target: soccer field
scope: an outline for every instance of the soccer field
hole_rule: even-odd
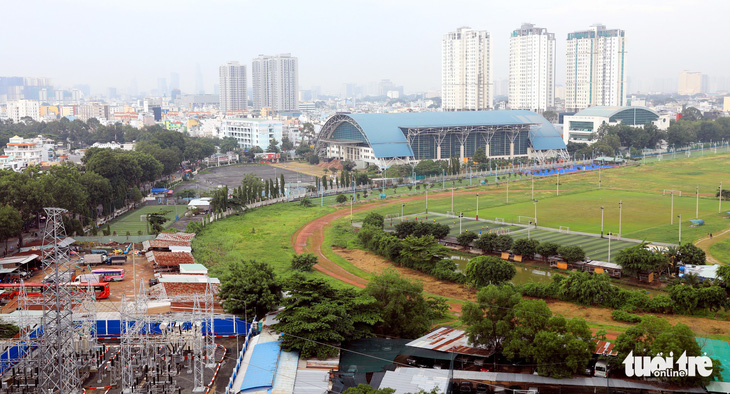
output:
[[[168,220],[163,226],[167,228],[175,219],[176,214],[181,216],[187,211],[187,205],[151,205],[133,210],[121,216],[110,222],[111,230],[119,235],[126,235],[127,230],[132,235],[137,235],[140,230],[143,234],[147,234],[147,224],[146,220],[140,218],[140,216],[162,211],[170,211],[165,215]],[[107,227],[103,225],[102,229]]]
[[[620,220],[622,237],[675,244],[679,242],[680,216],[682,242],[691,242],[710,233],[717,233],[730,226],[730,203],[723,201],[724,209],[718,214],[719,204],[715,194],[721,181],[730,189],[730,174],[723,170],[730,154],[725,153],[709,156],[658,162],[640,166],[607,169],[601,171],[601,189],[598,189],[598,171],[587,171],[561,177],[558,191],[557,176],[540,177],[533,180],[526,178],[505,184],[491,185],[455,190],[452,199],[451,185],[429,189],[428,206],[424,192],[415,200],[399,203],[397,199],[387,206],[372,209],[380,214],[395,216],[409,216],[428,211],[442,214],[453,213],[475,218],[479,206],[478,217],[488,219],[503,218],[507,222],[517,223],[536,216],[538,225],[557,229],[563,226],[575,231],[600,234],[602,221],[604,233],[618,233]],[[693,227],[689,220],[696,218],[696,208],[700,217],[706,225]],[[673,197],[666,190],[682,190],[682,197],[677,191]],[[694,194],[699,185],[699,200]],[[359,214],[360,221],[365,214]]]

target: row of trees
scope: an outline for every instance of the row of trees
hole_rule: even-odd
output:
[[[281,347],[288,351],[299,351],[301,357],[317,357],[323,359],[337,354],[339,344],[344,341],[380,335],[408,338],[415,338],[427,332],[434,320],[443,317],[448,308],[445,300],[424,297],[421,283],[407,281],[394,271],[387,271],[373,278],[364,290],[336,289],[324,280],[307,278],[297,273],[287,278],[278,277],[267,263],[254,261],[241,261],[228,264],[223,271],[219,296],[227,312],[237,314],[250,319],[254,317],[260,318],[280,305],[286,308],[277,315],[279,321],[272,329],[284,334]],[[288,292],[289,296],[283,299],[282,291]]]
[[[472,343],[497,351],[508,359],[536,365],[538,374],[557,378],[568,378],[583,371],[591,360],[595,344],[592,339],[593,335],[586,322],[580,319],[568,319],[553,315],[544,300],[523,299],[518,289],[510,285],[488,285],[477,293],[477,303],[467,303],[463,309],[463,320],[467,327],[467,333]],[[628,329],[617,338],[614,349],[618,352],[618,356],[609,358],[609,363],[616,369],[631,351],[634,356],[645,356],[652,357],[670,354],[680,355],[686,352],[687,356],[701,356],[701,349],[695,340],[695,335],[687,326],[681,323],[673,326],[665,320],[650,315],[642,318],[640,323]],[[680,376],[660,378],[670,382],[688,386],[694,386],[707,383],[713,378]],[[721,370],[719,361],[713,360],[713,375],[718,376]],[[598,278],[605,275],[591,275]]]

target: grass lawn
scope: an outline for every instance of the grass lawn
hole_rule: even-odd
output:
[[[209,225],[194,238],[192,246],[196,261],[209,267],[212,276],[220,276],[224,271],[226,263],[235,261],[254,260],[267,262],[272,266],[276,274],[287,276],[294,272],[290,266],[294,252],[291,242],[291,237],[298,228],[310,221],[333,211],[331,207],[319,207],[303,208],[297,203],[284,203],[252,210],[246,213],[232,216]],[[321,278],[338,287],[349,287],[345,283],[315,271],[304,276]]]
[[[128,230],[131,235],[137,235],[140,230],[143,234],[147,234],[147,223],[146,219],[140,219],[140,215],[145,215],[162,211],[170,211],[165,215],[168,220],[163,226],[167,228],[175,219],[176,213],[181,216],[187,211],[187,205],[149,205],[131,211],[124,215],[110,222],[111,230],[119,235],[125,235]]]
[[[730,264],[730,239],[726,239],[716,243],[710,246],[710,251],[711,255],[722,262],[726,264]]]

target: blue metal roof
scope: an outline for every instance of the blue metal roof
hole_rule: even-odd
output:
[[[499,111],[468,111],[446,112],[389,113],[347,114],[364,132],[377,158],[413,156],[413,152],[402,130],[412,128],[452,127],[467,126],[488,126],[534,124],[530,132],[530,138],[534,148],[538,150],[559,149],[565,149],[565,145],[560,134],[549,121],[540,115],[531,111],[517,110],[503,110]]]
[[[249,391],[261,391],[273,388],[273,382],[277,367],[280,351],[280,341],[272,342],[259,343],[254,347],[239,394]]]

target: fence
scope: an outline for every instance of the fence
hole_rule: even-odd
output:
[[[73,237],[76,241],[81,242],[94,242],[102,244],[113,242],[122,243],[140,243],[146,240],[151,240],[157,237],[154,235],[143,235],[141,236],[137,235],[131,236],[118,235],[116,236],[79,236]]]

